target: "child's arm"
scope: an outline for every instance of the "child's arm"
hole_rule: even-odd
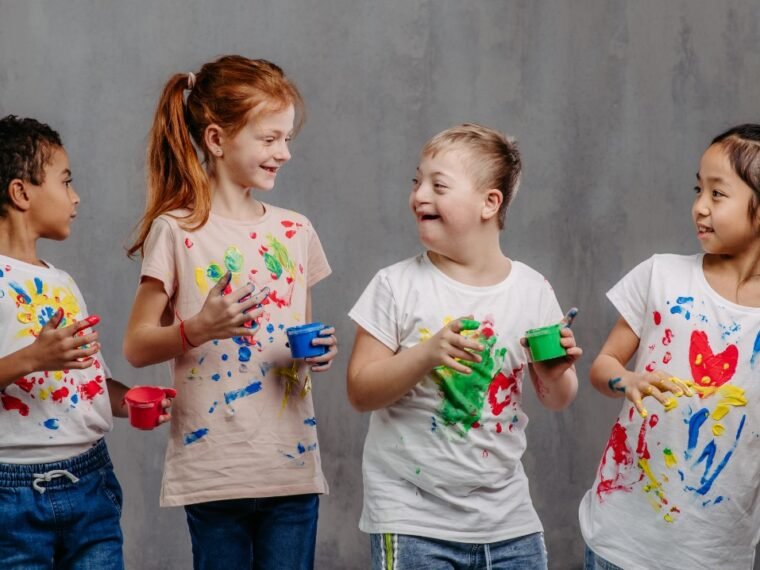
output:
[[[435,336],[407,350],[395,353],[361,327],[357,327],[356,339],[348,367],[347,384],[348,396],[351,403],[358,411],[371,411],[385,407],[397,401],[413,388],[420,380],[436,366],[444,365],[465,374],[471,373],[470,368],[454,359],[472,362],[480,362],[480,356],[472,353],[467,350],[482,351],[484,347],[477,342],[464,337],[459,334],[463,328],[461,319],[456,319],[440,330]]]
[[[124,418],[128,416],[127,406],[124,399],[125,395],[129,388],[120,382],[112,378],[106,380],[110,402],[113,417],[120,417]]]
[[[560,343],[566,350],[567,356],[548,361],[531,363],[529,367],[530,376],[540,402],[547,408],[555,411],[564,409],[574,400],[577,393],[578,383],[574,363],[582,354],[582,349],[576,345],[575,339],[572,330],[564,326],[561,330],[561,338]]]
[[[86,320],[78,321],[62,329],[57,328],[63,318],[63,312],[60,308],[57,313],[42,327],[38,336],[32,344],[0,359],[0,389],[3,389],[25,376],[34,372],[79,369],[86,369],[93,364],[92,356],[99,351],[98,332],[80,336],[76,334],[97,324],[97,317],[91,317]],[[86,348],[80,348],[85,345],[91,345]]]
[[[660,370],[641,373],[629,371],[625,367],[639,347],[639,338],[622,316],[617,321],[590,370],[590,378],[593,386],[604,395],[611,397],[625,397],[632,402],[641,416],[646,418],[647,412],[642,403],[643,396],[651,395],[665,406],[669,398],[663,392],[668,391],[679,397],[684,393],[691,397],[692,391],[682,380],[675,378]]]
[[[149,277],[144,277],[139,285],[124,340],[124,355],[135,368],[167,361],[182,354],[187,350],[180,331],[180,324],[162,325],[161,320],[169,303],[169,298],[161,282]],[[243,324],[258,318],[263,312],[262,308],[254,308],[261,303],[268,293],[266,288],[252,297],[254,287],[251,282],[224,296],[224,291],[232,276],[228,271],[211,289],[200,312],[184,321],[185,339],[193,346],[199,346],[211,340],[250,335],[251,331]]]
[[[310,357],[303,359],[311,365],[311,370],[317,372],[326,371],[331,367],[332,363],[338,352],[336,332],[334,327],[326,327],[319,332],[320,336],[312,341],[312,345],[322,345],[330,347],[328,352],[323,355],[316,357]],[[306,322],[312,322],[312,302],[311,287],[307,292],[306,317]]]

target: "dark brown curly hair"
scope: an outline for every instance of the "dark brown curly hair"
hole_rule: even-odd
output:
[[[0,217],[5,217],[9,203],[8,189],[12,180],[19,179],[38,186],[44,183],[44,171],[50,160],[55,149],[63,147],[60,134],[47,125],[31,118],[22,118],[12,115],[0,119]]]

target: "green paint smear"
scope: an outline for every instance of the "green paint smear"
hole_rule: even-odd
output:
[[[439,413],[444,423],[450,426],[458,426],[465,434],[480,419],[488,388],[492,380],[501,368],[506,352],[506,347],[492,352],[492,348],[496,341],[496,335],[486,339],[480,337],[479,342],[485,345],[483,350],[478,353],[482,359],[480,363],[472,362],[463,363],[473,371],[466,375],[447,367],[439,367],[434,370],[444,397]]]
[[[230,246],[225,252],[224,261],[225,266],[230,272],[234,273],[238,273],[241,271],[243,264],[243,258],[242,254],[238,248],[234,246]]]
[[[282,275],[283,270],[287,272],[291,277],[295,277],[295,264],[290,258],[287,248],[270,233],[267,236],[270,251],[264,254],[264,259],[268,270],[278,278]]]
[[[213,280],[218,281],[224,274],[220,266],[217,263],[213,263],[208,266],[206,273],[209,278]]]

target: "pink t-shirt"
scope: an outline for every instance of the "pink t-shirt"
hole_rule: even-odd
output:
[[[321,466],[308,365],[293,363],[284,329],[305,322],[308,289],[332,272],[315,230],[305,216],[264,203],[265,215],[255,222],[226,219],[212,213],[204,227],[192,232],[183,230],[176,219],[187,212],[175,211],[157,218],[146,241],[141,276],[155,278],[163,283],[175,321],[198,314],[211,288],[228,269],[233,274],[228,290],[235,290],[251,280],[257,291],[267,286],[271,292],[263,304],[266,309],[249,336],[211,341],[172,360],[172,373],[177,395],[172,408],[171,436],[167,450],[161,496],[161,506],[175,506],[218,500],[328,492]]]

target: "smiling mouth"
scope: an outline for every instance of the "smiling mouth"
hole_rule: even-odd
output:
[[[430,221],[439,220],[440,216],[439,215],[429,214],[425,214],[421,215],[418,215],[418,221]]]
[[[261,168],[271,174],[276,174],[278,170],[278,167],[273,167],[261,166]]]

